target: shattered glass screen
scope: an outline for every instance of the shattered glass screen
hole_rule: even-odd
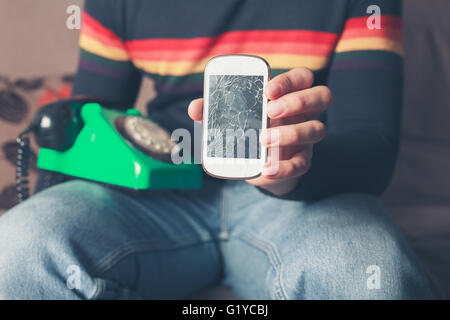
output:
[[[264,77],[260,76],[224,75],[209,75],[209,101],[208,124],[207,157],[233,158],[260,159],[260,151],[259,136],[262,126],[263,91]]]

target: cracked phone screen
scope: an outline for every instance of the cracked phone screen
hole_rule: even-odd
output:
[[[207,157],[232,158],[260,159],[260,150],[259,135],[262,128],[263,92],[264,76],[224,75],[209,75],[209,99],[207,153]]]

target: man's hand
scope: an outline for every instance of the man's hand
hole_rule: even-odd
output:
[[[269,149],[268,159],[261,176],[246,181],[251,184],[262,188],[276,195],[282,195],[288,193],[296,186],[300,179],[310,168],[313,149],[314,144],[323,139],[326,132],[325,126],[322,122],[312,119],[330,106],[332,99],[331,91],[325,86],[312,87],[314,80],[313,74],[308,68],[299,67],[277,76],[269,81],[265,89],[265,94],[270,101],[267,106],[270,128],[262,132],[260,139],[262,144]],[[196,99],[191,102],[188,109],[189,116],[195,121],[202,121],[203,99]],[[273,152],[274,148],[279,148],[277,152]]]

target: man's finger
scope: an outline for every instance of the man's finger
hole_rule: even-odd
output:
[[[283,147],[295,145],[310,144],[316,143],[323,139],[326,133],[326,128],[324,124],[316,119],[301,123],[281,126],[267,129],[263,131],[260,137],[261,144],[266,147],[271,147],[278,146]]]
[[[202,121],[203,115],[203,98],[199,98],[199,99],[192,100],[188,108],[188,113],[192,120],[197,121]]]
[[[325,86],[317,86],[312,88],[294,92],[287,94],[276,100],[270,101],[267,106],[268,115],[271,119],[286,118],[295,115],[308,113],[313,117],[319,114],[328,108],[332,101],[332,94],[329,88]]]
[[[311,87],[314,81],[314,76],[311,70],[307,68],[303,67],[297,67],[285,73],[279,75],[270,80],[266,87],[265,93],[268,99],[273,100],[278,98],[288,93],[301,90],[306,89]]]
[[[306,148],[296,154],[288,160],[274,161],[269,161],[263,169],[262,176],[268,179],[289,179],[304,175],[309,169],[311,164],[312,150],[312,144],[310,148]]]
[[[192,100],[188,108],[188,113],[191,119],[195,121],[202,121],[203,115],[203,98],[199,98],[199,99]]]

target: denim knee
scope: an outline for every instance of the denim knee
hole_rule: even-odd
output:
[[[63,192],[67,186],[58,186],[29,199],[13,208],[0,217],[0,299],[57,299],[76,298],[79,293],[68,289],[66,281],[68,276],[68,267],[83,260],[83,258],[74,254],[77,245],[71,240],[74,226],[70,217],[76,215],[73,206],[65,203],[68,199],[64,197]]]
[[[299,219],[299,222],[289,221],[290,226],[307,222],[308,230],[297,233],[295,250],[283,256],[284,263],[283,280],[287,298],[292,299],[421,299],[432,298],[427,280],[415,256],[385,210],[380,200],[372,196],[363,194],[347,194],[334,197],[306,206],[305,220]]]
[[[43,262],[52,258],[49,255],[53,240],[48,238],[52,233],[40,224],[38,215],[42,213],[42,210],[52,210],[52,206],[45,206],[34,212],[32,217],[31,213],[33,200],[29,200],[30,202],[19,205],[7,212],[0,219],[0,299],[20,299],[28,297],[35,290],[40,290],[40,281],[46,277],[42,273],[44,267]]]

